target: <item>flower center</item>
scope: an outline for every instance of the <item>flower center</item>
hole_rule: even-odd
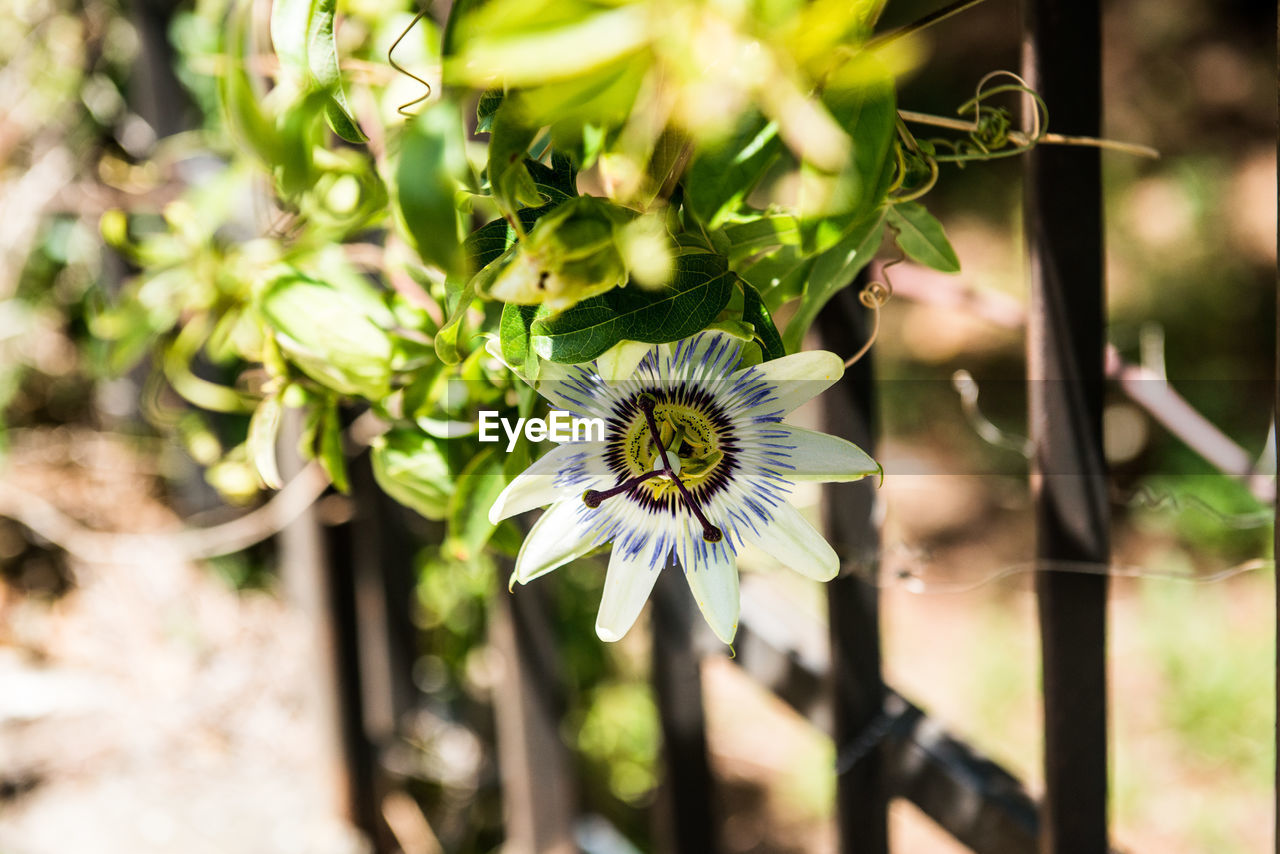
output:
[[[644,392],[633,400],[633,417],[626,422],[607,457],[623,481],[605,491],[589,490],[582,496],[586,506],[596,508],[604,500],[624,493],[642,504],[666,508],[671,513],[679,502],[702,524],[704,540],[716,543],[724,537],[722,531],[708,520],[700,506],[699,493],[709,494],[715,485],[711,480],[719,469],[732,467],[726,462],[726,436],[716,427],[714,414],[691,403]]]
[[[659,444],[665,449],[672,468],[686,487],[697,489],[711,478],[724,459],[719,432],[706,414],[687,404],[655,401],[653,405],[653,422],[657,429],[656,437],[646,418],[636,418],[622,436],[622,459],[630,476],[638,476],[663,467]],[[668,478],[646,480],[644,487],[654,499],[664,502],[680,492],[675,480]]]

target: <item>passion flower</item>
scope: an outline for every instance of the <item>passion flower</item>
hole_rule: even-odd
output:
[[[630,629],[643,607],[661,570],[681,568],[705,620],[724,643],[733,641],[740,613],[736,554],[747,545],[755,546],[799,573],[826,582],[839,572],[839,557],[818,531],[787,500],[798,481],[850,481],[881,471],[864,451],[844,439],[783,423],[784,416],[841,378],[842,359],[827,351],[808,351],[740,369],[740,341],[722,332],[705,332],[681,341],[649,348],[632,374],[619,382],[605,381],[595,363],[575,366],[544,362],[537,389],[553,405],[577,417],[605,419],[605,441],[559,444],[515,478],[499,496],[488,514],[493,522],[542,506],[551,505],[529,532],[518,555],[512,583],[526,583],[612,541],[612,549],[595,630],[602,640],[617,641]]]

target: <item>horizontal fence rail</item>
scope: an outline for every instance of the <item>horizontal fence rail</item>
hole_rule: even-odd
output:
[[[863,752],[875,750],[881,756],[885,797],[901,797],[910,801],[955,838],[979,854],[1032,854],[1036,851],[1040,824],[1037,806],[1022,784],[1011,774],[947,732],[918,707],[892,690],[888,690],[868,732],[872,737],[856,745],[845,745],[844,755],[837,754],[837,770]],[[805,648],[789,630],[786,615],[773,612],[768,597],[754,595],[748,586],[734,662],[806,718],[824,728],[830,727],[830,701],[824,690],[829,671],[828,651]]]

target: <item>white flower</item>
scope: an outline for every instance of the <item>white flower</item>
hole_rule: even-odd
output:
[[[625,380],[606,382],[596,364],[566,366],[544,361],[538,390],[555,407],[583,418],[603,418],[607,426],[604,441],[560,444],[521,473],[500,495],[489,512],[493,522],[545,505],[551,505],[529,532],[518,555],[512,582],[527,583],[611,541],[613,545],[595,630],[602,640],[617,641],[628,631],[643,608],[661,569],[680,566],[705,618],[721,641],[732,642],[740,615],[736,554],[746,545],[756,546],[788,567],[820,581],[831,580],[839,570],[839,557],[818,531],[787,500],[796,481],[852,481],[881,470],[863,450],[843,439],[783,423],[783,417],[842,377],[842,361],[829,351],[807,351],[739,370],[740,341],[720,332],[705,332],[683,341],[650,348]]]

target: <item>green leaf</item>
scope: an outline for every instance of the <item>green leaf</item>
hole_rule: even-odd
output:
[[[343,493],[349,492],[349,484],[343,438],[343,432],[336,398],[330,396],[323,402],[321,418],[317,427],[319,440],[317,458],[336,489]]]
[[[435,349],[438,357],[447,364],[457,364],[460,360],[458,344],[462,323],[468,311],[479,295],[498,273],[502,265],[496,262],[516,243],[515,230],[503,219],[497,219],[486,224],[468,236],[464,244],[467,269],[477,271],[464,282],[457,276],[446,280],[448,314],[446,323],[438,330],[434,338]],[[553,209],[552,204],[537,208],[527,208],[520,211],[518,216],[524,228],[529,231],[543,214]]]
[[[696,218],[709,227],[717,228],[724,216],[737,209],[748,194],[784,149],[776,124],[758,115],[748,115],[741,120],[736,131],[722,142],[712,145],[697,153],[684,179],[686,205]]]
[[[393,347],[391,338],[375,323],[362,299],[299,273],[291,273],[278,278],[265,289],[259,300],[259,312],[276,333],[276,341],[286,356],[306,374],[334,391],[379,400],[389,392]]]
[[[536,161],[526,161],[526,165],[540,193],[552,203],[559,203],[577,196],[577,169],[568,157],[553,150],[550,167]]]
[[[461,22],[483,4],[485,0],[456,0],[450,6],[441,39],[441,50],[442,58],[451,58],[457,54],[460,41],[459,27]]]
[[[423,260],[440,267],[448,274],[461,277],[466,274],[462,233],[463,221],[455,199],[470,168],[465,155],[464,131],[459,108],[451,102],[442,100],[430,107],[406,126],[401,143],[401,153],[396,175],[398,208],[405,227],[414,246]]]
[[[598,152],[603,129],[620,127],[626,123],[651,65],[651,59],[643,54],[632,54],[596,69],[581,77],[525,88],[513,94],[519,101],[530,123],[550,127],[553,145],[559,150],[575,152],[584,168],[589,167]]]
[[[779,20],[775,17],[772,26],[784,28],[793,33],[792,60],[803,66],[830,68],[833,54],[840,51],[853,52],[859,50],[870,36],[875,22],[887,0],[815,0],[804,4],[788,5],[779,4],[769,11],[786,16]]]
[[[341,137],[350,142],[359,143],[368,141],[353,118],[343,90],[334,30],[336,0],[274,0],[271,11],[270,30],[272,43],[279,58],[283,75],[300,91],[316,88],[322,91],[324,98],[323,108],[330,127]]]
[[[461,361],[458,346],[462,324],[467,312],[476,299],[475,277],[472,277],[449,301],[449,312],[446,322],[434,336],[434,348],[439,359],[447,365],[455,365]]]
[[[787,302],[800,296],[804,290],[804,286],[815,260],[813,256],[806,256],[797,246],[786,246],[764,256],[738,271],[742,278],[756,288],[770,309],[775,310]]]
[[[359,143],[368,141],[352,116],[342,85],[338,55],[334,33],[334,23],[336,0],[314,0],[308,31],[308,61],[311,73],[319,86],[329,94],[329,100],[326,106],[326,117],[333,131],[348,142]]]
[[[488,518],[488,511],[506,484],[503,474],[503,458],[492,448],[486,448],[470,460],[458,477],[448,507],[449,532],[447,546],[454,556],[463,560],[471,560],[479,554],[497,527]]]
[[[823,104],[852,141],[851,157],[837,176],[823,176],[810,167],[806,167],[813,179],[827,185],[827,197],[821,205],[822,216],[847,214],[853,221],[859,221],[883,203],[891,181],[894,164],[894,142],[897,125],[896,101],[892,74],[872,58],[848,62],[841,72],[853,78],[845,85],[830,85],[822,93]]]
[[[476,114],[477,118],[476,133],[490,132],[492,125],[493,117],[505,100],[505,92],[499,88],[491,88],[483,91],[477,103]]]
[[[726,250],[730,263],[747,258],[770,248],[788,245],[800,245],[800,231],[799,224],[795,217],[784,213],[757,217],[746,221],[726,224],[722,230],[726,240]]]
[[[741,280],[744,295],[743,320],[752,325],[756,338],[759,342],[765,360],[780,358],[786,354],[786,348],[769,311],[759,293],[751,284]]]
[[[888,211],[888,224],[896,230],[896,242],[911,259],[941,272],[956,273],[962,269],[957,255],[946,237],[941,223],[922,205],[916,202],[908,202],[891,206]]]
[[[250,3],[237,3],[231,14],[228,26],[228,51],[230,60],[226,72],[218,77],[220,98],[227,124],[232,136],[269,168],[279,162],[282,156],[283,145],[273,119],[264,112],[261,105],[261,96],[254,89],[247,71],[246,50],[250,17]]]
[[[522,207],[538,207],[543,201],[525,164],[526,155],[535,138],[537,128],[526,125],[520,118],[517,105],[506,99],[492,116],[487,173],[495,200],[502,210],[510,214]]]
[[[805,334],[822,308],[836,292],[851,284],[858,272],[872,260],[882,241],[885,217],[884,212],[877,212],[853,228],[840,242],[813,260],[800,304],[786,328],[782,339],[789,353],[799,348]]]
[[[314,153],[319,143],[319,117],[328,96],[321,90],[312,90],[287,107],[277,123],[282,150],[273,166],[279,193],[287,199],[296,199],[314,188],[317,176],[314,160]]]
[[[404,417],[415,420],[420,417],[429,416],[435,411],[439,394],[440,378],[445,367],[439,359],[432,359],[414,373],[409,383],[404,389],[402,407]]]
[[[505,219],[499,218],[485,224],[468,235],[463,245],[467,270],[473,275],[488,266],[516,243],[517,237],[515,230]],[[537,208],[527,208],[520,210],[517,216],[526,232],[531,231],[541,217],[555,209],[556,204],[548,204]],[[543,164],[536,164],[541,171],[533,173],[538,176],[540,190],[556,194],[558,198],[569,199],[557,188],[564,177],[555,177]],[[552,184],[541,184],[543,180],[551,180]]]
[[[693,140],[684,132],[669,127],[662,131],[652,145],[645,171],[645,179],[642,184],[638,203],[642,208],[646,207],[660,195],[666,198],[674,191],[675,181],[686,166],[694,148]]]
[[[676,257],[676,271],[671,286],[647,291],[634,286],[618,288],[579,303],[559,314],[548,316],[543,309],[532,325],[533,345],[539,355],[557,362],[574,363],[592,360],[623,339],[652,343],[664,343],[692,335],[709,325],[726,305],[732,293],[735,276],[729,272],[722,257],[708,253],[687,253]]]
[[[311,75],[308,57],[308,44],[313,4],[313,0],[273,0],[271,7],[270,36],[276,54],[280,61],[282,73],[291,76],[295,85],[300,89],[306,88]]]
[[[860,218],[849,213],[807,220],[802,225],[801,230],[802,234],[801,249],[802,254],[814,257],[826,251],[846,237],[851,230],[862,222],[865,217]]]
[[[299,384],[291,384],[288,388],[288,398],[284,401],[289,408],[302,408],[304,415],[297,442],[297,452],[302,459],[311,460],[316,458],[319,432],[325,414],[327,399],[333,395],[316,395]]]
[[[377,483],[391,497],[429,519],[441,520],[447,517],[454,480],[448,459],[446,442],[420,431],[408,429],[394,429],[375,440],[371,452],[372,469]]]
[[[508,86],[531,86],[588,75],[625,55],[641,52],[651,39],[650,11],[638,3],[603,8],[587,3],[567,3],[562,0],[532,3],[527,0],[489,0],[476,11],[462,17],[446,53],[443,77],[447,85],[466,83],[483,86],[494,80],[504,80]],[[452,14],[447,31],[455,26]]]
[[[464,246],[469,270],[479,271],[498,258],[516,241],[516,234],[505,219],[496,219],[482,226],[467,237]]]
[[[151,349],[159,330],[172,324],[177,318],[165,318],[168,322],[156,323],[145,305],[134,299],[128,299],[115,306],[101,308],[89,317],[89,329],[93,340],[106,345],[106,363],[95,366],[107,376],[114,377],[121,376],[136,365]]]
[[[277,465],[276,450],[276,443],[281,421],[282,404],[280,395],[274,394],[265,398],[255,410],[250,420],[247,439],[247,448],[251,459],[263,485],[273,489],[280,489],[283,484]]]
[[[538,369],[538,360],[531,341],[531,327],[538,310],[536,306],[521,306],[507,303],[503,308],[500,324],[500,348],[505,361],[527,379],[536,381]]]

